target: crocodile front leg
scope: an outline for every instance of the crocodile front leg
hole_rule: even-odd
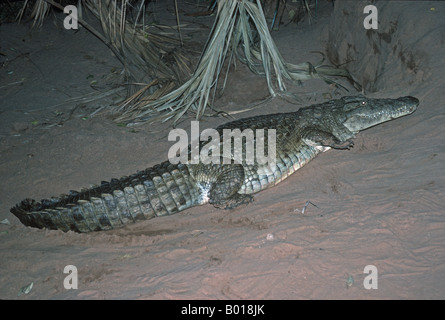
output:
[[[329,132],[318,129],[310,129],[303,132],[302,137],[302,141],[310,146],[317,147],[329,147],[337,149],[350,149],[355,144],[351,139],[355,137],[353,134],[346,136],[341,139],[335,135]],[[322,150],[325,151],[329,149],[329,148]]]

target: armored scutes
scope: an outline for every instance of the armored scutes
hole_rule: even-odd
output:
[[[209,203],[217,207],[232,208],[252,200],[252,194],[263,190],[280,182],[310,161],[319,153],[333,148],[349,150],[357,133],[370,127],[415,112],[420,101],[416,98],[408,96],[395,99],[371,99],[360,96],[353,96],[334,100],[302,108],[295,112],[264,115],[246,118],[224,124],[216,129],[221,135],[224,129],[253,129],[276,130],[276,160],[273,165],[255,163],[209,164],[172,164],[167,161],[144,170],[130,176],[112,180],[79,192],[72,191],[68,194],[38,202],[28,198],[10,210],[26,226],[81,232],[107,230],[120,227],[129,223],[175,213],[194,206]]]

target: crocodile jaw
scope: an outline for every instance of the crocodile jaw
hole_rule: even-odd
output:
[[[407,96],[396,99],[364,99],[361,103],[351,110],[346,110],[346,120],[342,123],[347,129],[354,133],[358,133],[358,132],[381,123],[413,113],[417,108],[419,101],[416,97]]]

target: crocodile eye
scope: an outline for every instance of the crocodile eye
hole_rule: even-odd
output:
[[[367,103],[367,101],[363,101],[359,104],[361,104],[361,106],[365,106]]]

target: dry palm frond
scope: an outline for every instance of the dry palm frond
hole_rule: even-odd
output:
[[[179,83],[185,75],[191,72],[188,66],[188,59],[176,49],[180,44],[179,40],[161,33],[156,34],[153,26],[149,27],[139,23],[138,20],[145,7],[145,0],[141,0],[136,19],[132,23],[127,15],[127,8],[131,5],[130,0],[78,0],[79,23],[96,36],[110,48],[123,65],[124,69],[124,80],[127,84],[128,94],[132,95],[137,87],[131,84],[138,82],[150,82],[154,79],[160,79],[160,82]],[[54,6],[63,11],[62,0],[37,0],[34,4],[32,16],[34,20],[34,24],[40,27],[51,6]],[[94,14],[101,24],[101,31],[95,29],[82,18],[82,12],[86,12],[85,7]],[[21,18],[29,2],[26,0],[18,17]],[[153,91],[160,88],[154,87],[149,90]],[[163,88],[160,92],[164,92]]]
[[[329,83],[336,83],[328,77],[335,76],[351,77],[346,70],[318,64],[314,65],[308,62],[296,65],[285,62],[279,52],[269,32],[261,5],[260,0],[219,0],[216,19],[198,64],[191,78],[178,88],[171,91],[181,79],[181,74],[188,74],[186,59],[174,49],[180,44],[179,39],[149,32],[149,28],[138,23],[145,0],[141,0],[140,8],[135,21],[129,23],[127,8],[130,4],[130,0],[78,0],[79,12],[86,6],[101,22],[102,32],[96,30],[79,17],[79,22],[106,44],[123,64],[129,97],[117,110],[116,121],[134,124],[148,121],[172,120],[174,125],[187,112],[195,113],[196,119],[200,119],[206,112],[207,107],[213,104],[221,72],[227,60],[229,68],[238,59],[247,64],[252,71],[265,76],[271,97],[285,94],[286,87],[283,80],[300,81],[319,77]],[[48,9],[48,3],[62,9],[64,8],[54,0],[37,0],[34,10],[34,17],[39,17],[41,22]],[[142,88],[135,86],[137,82],[146,82]],[[224,90],[227,75],[221,86]],[[180,30],[178,18],[177,30]]]
[[[186,66],[185,57],[180,54],[175,49],[180,43],[177,39],[148,32],[148,27],[137,23],[128,23],[127,14],[127,7],[130,0],[123,0],[120,4],[115,0],[82,0],[83,4],[98,18],[101,23],[103,33],[109,44],[118,52],[121,57],[129,77],[141,81],[147,75],[152,78],[157,77],[170,80],[172,79],[179,80],[182,74],[189,71],[176,69],[167,63],[165,57],[172,56],[172,61],[180,61],[179,68]],[[144,7],[142,2],[140,8]]]
[[[49,12],[51,7],[50,3],[49,5],[45,0],[38,0],[34,2],[34,3],[31,15],[30,16],[34,21],[32,25],[32,27],[36,26],[39,28],[42,26],[45,18]],[[23,5],[17,16],[17,20],[20,21],[23,17],[24,12],[25,12],[28,5],[29,4],[30,4],[29,0],[26,0]]]
[[[143,122],[154,116],[157,116],[155,120],[162,120],[166,121],[173,118],[175,124],[188,110],[195,111],[197,120],[201,117],[205,110],[210,98],[211,89],[216,87],[216,82],[226,57],[237,16],[234,14],[238,6],[238,1],[220,1],[216,20],[207,44],[192,78],[185,83],[180,87],[157,100],[145,105],[139,104],[130,111],[124,110],[122,116],[118,117],[116,121],[123,122]]]
[[[195,113],[196,119],[200,119],[208,106],[210,101],[214,98],[220,74],[227,56],[230,50],[229,63],[233,60],[234,53],[249,66],[252,71],[265,75],[270,94],[274,96],[285,91],[284,79],[295,81],[301,81],[314,78],[321,78],[329,82],[333,82],[327,76],[350,76],[346,70],[320,65],[314,66],[309,63],[294,65],[285,62],[281,56],[269,32],[259,0],[255,3],[247,0],[219,0],[218,5],[218,11],[214,25],[202,55],[194,73],[191,78],[179,88],[156,100],[146,104],[138,102],[131,109],[123,108],[122,115],[116,119],[120,122],[125,122],[135,125],[146,121],[173,120],[174,125],[188,111]],[[260,40],[258,46],[254,40],[254,30],[258,33]],[[242,47],[243,56],[238,53],[238,47]]]

